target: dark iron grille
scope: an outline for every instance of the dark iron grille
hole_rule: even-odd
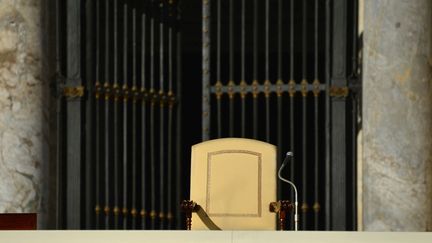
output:
[[[80,229],[182,229],[183,225],[179,202],[187,197],[189,165],[190,146],[203,140],[221,137],[246,137],[267,141],[279,147],[278,162],[282,160],[286,151],[294,151],[294,160],[283,175],[294,180],[300,188],[301,228],[312,230],[356,230],[356,136],[360,126],[358,122],[361,84],[358,80],[357,1],[333,0],[210,0],[182,2],[182,15],[177,1],[165,0],[68,0],[57,2],[57,42],[58,140],[58,228]],[[278,186],[279,199],[293,199],[290,188],[283,184]],[[221,10],[218,19],[218,3]]]
[[[66,87],[59,86],[64,97],[59,99],[59,127],[66,127],[59,135],[59,142],[66,140],[66,145],[59,147],[59,204],[58,227],[94,229],[170,229],[182,227],[181,217],[176,201],[180,202],[182,196],[180,183],[174,183],[180,176],[180,153],[178,148],[180,141],[176,141],[180,117],[177,111],[181,76],[177,74],[181,63],[180,53],[179,14],[177,1],[89,0],[85,1],[69,1],[64,7],[62,1],[58,1],[58,73],[63,74],[62,66],[67,65]],[[68,23],[65,29],[71,31],[64,33],[62,24],[65,20],[61,13],[66,14]],[[75,38],[81,40],[77,48],[69,44]],[[68,82],[72,74],[83,84]],[[74,153],[79,159],[74,163],[70,157]],[[71,72],[77,66],[82,74]],[[61,52],[67,42],[66,56]],[[63,102],[71,107],[61,108]],[[65,6],[71,7],[65,12]],[[81,150],[76,150],[76,143]]]
[[[326,77],[327,68],[337,66],[326,52],[327,42],[331,47],[332,56],[346,54],[346,75],[342,78],[354,77],[352,81],[356,80],[357,53],[356,38],[357,28],[348,28],[349,32],[343,30],[345,40],[336,40],[334,27],[340,24],[331,22],[340,14],[344,15],[346,21],[356,27],[356,3],[342,4],[338,1],[317,1],[313,0],[301,1],[262,0],[248,1],[213,0],[203,5],[203,119],[202,136],[204,140],[222,137],[242,137],[262,140],[278,146],[278,163],[283,160],[287,151],[294,151],[294,157],[289,169],[283,172],[284,176],[293,180],[299,188],[299,210],[301,214],[301,229],[308,230],[339,229],[356,229],[356,219],[356,163],[355,154],[357,125],[356,127],[355,91],[350,90],[346,96],[347,87],[338,87],[333,84],[334,73]],[[345,156],[344,167],[339,170],[330,156],[340,146],[347,146],[339,156]],[[290,186],[278,184],[278,197],[282,199],[294,199]],[[332,106],[333,101],[340,103],[347,114],[341,117]],[[328,134],[333,128],[329,123],[338,124],[342,117],[344,127],[332,134]],[[339,214],[345,223],[337,226],[331,222]],[[346,143],[336,144],[330,140],[342,138]],[[339,42],[348,49],[341,52],[337,50]],[[335,196],[344,198],[341,200],[334,200]],[[341,194],[335,191],[345,188]],[[332,195],[332,199],[328,200],[326,195]]]

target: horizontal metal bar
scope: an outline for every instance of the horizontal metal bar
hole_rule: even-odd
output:
[[[237,93],[241,94],[250,93],[252,94],[257,93],[262,93],[264,94],[268,92],[272,93],[284,92],[288,92],[293,91],[293,88],[295,92],[299,92],[303,91],[303,84],[295,84],[294,88],[289,84],[281,84],[283,85],[273,84],[267,85],[263,84],[255,85],[249,84],[247,85],[234,85],[230,86],[226,85],[227,86],[221,85],[212,85],[210,88],[210,92],[213,94],[230,94]],[[317,89],[313,83],[308,83],[307,88],[307,92],[312,92]],[[319,84],[319,91],[325,91],[327,88],[327,84]]]
[[[139,89],[135,87],[130,88],[126,86],[120,87],[114,85],[112,88],[108,85],[100,85],[96,90],[95,94],[96,98],[104,96],[105,99],[114,99],[115,101],[133,99],[137,101],[139,100],[152,101],[156,103],[162,102],[168,104],[173,104],[177,103],[177,97],[172,91],[168,93],[166,92]]]

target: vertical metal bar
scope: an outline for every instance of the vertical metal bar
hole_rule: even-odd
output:
[[[150,22],[150,82],[150,98],[151,102],[150,107],[150,159],[151,163],[150,167],[151,193],[151,209],[150,213],[151,225],[151,229],[155,229],[156,209],[156,191],[155,176],[156,178],[155,171],[155,141],[154,126],[155,126],[154,122],[155,116],[154,112],[155,106],[154,72],[154,36],[155,14],[152,10],[152,14]],[[151,9],[153,10],[153,5]]]
[[[172,182],[172,134],[173,112],[173,106],[174,101],[172,99],[172,95],[169,96],[170,99],[169,102],[168,123],[168,152],[167,150],[168,155],[166,156],[168,156],[167,161],[168,159],[167,172],[167,216],[166,214],[167,220],[167,229],[172,229],[172,210],[171,206],[172,202],[172,188],[171,190]],[[171,90],[170,94],[173,94]]]
[[[129,97],[128,90],[128,54],[127,56],[128,50],[128,8],[127,4],[124,4],[124,23],[123,30],[124,34],[123,47],[123,88],[122,86],[123,92],[123,207],[122,211],[123,219],[123,228],[127,230],[128,224],[128,219],[127,221],[128,213],[128,95]]]
[[[242,90],[241,91],[241,125],[241,137],[245,137],[246,123],[246,106],[245,102],[246,94],[245,88],[247,84],[246,85],[245,68],[246,64],[245,63],[245,54],[246,46],[245,33],[246,25],[245,21],[246,9],[245,0],[242,0],[241,5],[242,12],[241,19],[241,80],[240,85]]]
[[[64,184],[63,180],[64,166],[64,144],[61,142],[64,138],[63,134],[60,134],[60,129],[64,128],[64,121],[62,116],[64,112],[63,103],[64,101],[62,97],[58,97],[57,106],[57,127],[58,131],[57,138],[58,143],[57,148],[57,203],[56,214],[57,220],[56,225],[56,229],[64,229],[64,212],[63,214],[65,202],[64,197],[64,188],[63,190]]]
[[[173,12],[173,2],[169,2],[169,13],[167,18],[168,38],[168,93],[169,91],[173,92],[173,54],[173,44],[172,40],[173,38],[172,34],[174,25],[173,22],[174,22],[173,18],[174,13]]]
[[[167,229],[172,229],[173,218],[172,209],[172,167],[173,159],[172,161],[173,145],[172,137],[173,115],[174,98],[173,93],[173,42],[172,44],[173,35],[172,37],[173,25],[173,3],[169,1],[168,32],[168,92],[167,96],[168,108],[168,136],[167,161],[167,216],[166,214],[167,222]]]
[[[154,148],[155,150],[154,131],[154,117],[155,119],[154,108],[155,104],[154,97],[151,98],[150,121],[150,140],[151,166],[150,170],[151,176],[151,207],[150,216],[149,214],[151,221],[151,229],[155,229],[156,212],[155,208],[156,204],[155,179],[155,153]],[[152,92],[150,92],[153,96]]]
[[[331,194],[332,190],[331,189],[331,151],[330,147],[331,143],[330,122],[330,98],[329,91],[331,75],[331,54],[330,50],[331,46],[331,4],[332,0],[326,0],[325,3],[325,83],[327,84],[327,88],[325,94],[325,204],[325,230],[331,230],[332,226],[332,221],[331,217],[332,213],[331,201],[332,203]]]
[[[154,49],[154,28],[155,22],[154,24],[155,19],[154,2],[154,0],[152,0],[151,3],[150,7],[151,11],[150,20],[150,87],[153,91],[154,92]]]
[[[176,228],[178,229],[182,228],[182,219],[180,209],[180,202],[182,198],[182,188],[181,184],[182,180],[182,162],[182,150],[181,146],[182,142],[182,101],[181,97],[182,93],[182,59],[181,52],[182,54],[181,44],[182,38],[180,28],[181,14],[180,3],[177,3],[177,13],[176,54],[176,92],[177,96],[176,123],[176,155],[177,155],[175,168],[176,172],[176,178],[175,182],[176,186],[175,208],[176,212]]]
[[[282,81],[283,80],[282,73],[282,56],[283,52],[282,45],[283,34],[282,29],[282,23],[283,15],[282,17],[283,9],[283,5],[282,0],[278,0],[278,43],[278,54],[277,58],[278,62],[278,67],[277,74],[278,80]]]
[[[294,7],[294,0],[290,0],[290,18],[289,33],[290,55],[289,59],[290,59],[289,63],[290,67],[289,96],[289,105],[290,103],[289,112],[289,123],[290,139],[289,137],[290,150],[294,155],[292,162],[290,166],[290,179],[295,182],[296,178],[295,177],[295,160],[296,156],[295,141],[294,143],[295,137],[295,113],[294,98],[296,90],[295,89],[296,84],[294,78],[295,78],[294,71],[294,58],[295,54],[294,49],[294,12],[295,14]],[[291,190],[291,198],[294,198],[294,192],[295,191]]]
[[[254,0],[254,13],[253,34],[253,80],[252,84],[254,88],[253,95],[253,138],[256,139],[258,138],[258,103],[257,105],[258,92],[257,87],[258,89],[258,33],[258,18],[259,20],[258,10],[259,6],[258,5],[258,0]]]
[[[132,162],[132,191],[131,195],[132,205],[131,209],[132,223],[132,229],[136,229],[137,218],[137,211],[136,207],[137,197],[137,152],[137,95],[137,84],[136,55],[137,51],[136,44],[136,10],[134,7],[132,10],[132,76],[132,87],[131,91],[132,101]]]
[[[96,162],[95,169],[95,186],[96,190],[95,209],[96,218],[95,223],[96,229],[100,229],[100,213],[101,209],[100,198],[101,193],[100,190],[100,175],[101,153],[101,149],[100,138],[101,134],[100,113],[101,106],[100,97],[101,90],[100,77],[100,17],[100,0],[97,0],[96,3],[96,72],[96,81],[95,85],[96,91],[95,95],[96,103],[96,148],[96,154],[95,158]]]
[[[277,140],[278,151],[277,158],[277,168],[280,168],[282,156],[280,155],[283,153],[282,140],[283,131],[282,120],[283,109],[282,102],[283,102],[282,98],[282,92],[278,91],[277,96],[277,111],[278,113],[277,130],[278,135]],[[282,193],[280,180],[278,180],[277,189],[277,197],[282,200]]]
[[[358,62],[358,3],[359,5],[358,0],[354,0],[353,2],[352,0],[353,5],[352,10],[352,37],[352,72],[353,76],[357,76]]]
[[[269,0],[266,0],[265,5],[266,3],[265,10],[265,83],[264,81],[265,89],[266,111],[266,141],[270,143],[270,92],[270,88],[271,82],[270,82],[269,55],[269,17],[270,12]]]
[[[315,151],[314,152],[314,203],[313,207],[314,215],[314,230],[318,230],[320,227],[320,202],[319,193],[320,189],[319,187],[320,183],[319,162],[319,84],[320,86],[318,68],[319,58],[319,48],[318,44],[319,38],[319,29],[318,25],[319,21],[319,0],[315,0],[314,13],[314,80],[313,84],[314,88],[313,90],[314,96],[314,144]]]
[[[105,156],[105,178],[104,182],[105,186],[105,205],[104,209],[105,217],[105,229],[109,229],[110,223],[110,179],[110,149],[110,96],[110,80],[109,82],[110,74],[110,41],[109,25],[110,19],[109,12],[110,8],[109,5],[109,1],[106,1],[105,6],[105,57],[104,55],[105,63],[105,68],[104,87],[105,99],[104,103],[105,107],[104,119],[105,138],[104,136]]]
[[[164,1],[162,0],[160,2],[160,20],[159,25],[160,29],[159,32],[160,36],[159,43],[159,64],[160,86],[160,91],[164,92],[164,81],[165,83],[164,76],[164,41],[164,31],[165,11],[165,6],[163,5]]]
[[[56,195],[57,193],[56,218],[56,229],[64,229],[64,210],[65,206],[64,193],[64,179],[63,174],[65,170],[64,159],[64,148],[65,150],[64,141],[65,134],[64,131],[64,110],[63,108],[64,100],[62,95],[58,93],[57,104],[56,103],[57,108],[56,113],[57,111],[57,138],[57,150],[57,180],[56,184],[57,188]],[[63,56],[61,52],[63,39],[61,33],[62,25],[64,21],[60,16],[62,15],[62,9],[60,5],[62,1],[56,1],[56,75],[57,77],[56,84],[58,92],[61,91],[60,88],[64,83],[64,79],[62,70],[62,66]]]
[[[290,91],[289,96],[289,116],[290,124],[289,122],[290,136],[290,151],[293,152],[294,156],[291,163],[290,168],[290,180],[296,183],[297,183],[296,173],[295,168],[296,170],[295,161],[296,152],[295,139],[295,103],[294,105],[295,97],[295,91]],[[291,190],[290,198],[293,199],[295,198],[294,190]],[[301,217],[300,221],[304,220]]]
[[[331,184],[332,192],[332,221],[331,230],[347,230],[347,210],[349,206],[347,204],[347,164],[347,148],[346,143],[347,135],[346,106],[347,102],[346,97],[331,97],[331,105],[330,109],[331,115],[331,155],[331,176],[332,180]],[[332,47],[332,52],[331,61],[332,61],[330,86],[342,88],[347,86],[347,58],[347,2],[342,0],[332,0],[332,7]]]
[[[233,1],[235,0],[230,0],[229,5],[229,80],[228,85],[230,88],[234,86],[234,5]],[[229,91],[229,136],[232,137],[234,136],[234,93],[233,91]]]
[[[61,78],[63,73],[61,72],[63,71],[62,58],[64,58],[61,51],[62,49],[62,42],[64,38],[61,32],[62,30],[63,25],[65,21],[64,20],[61,16],[62,15],[63,5],[62,6],[63,1],[55,1],[55,9],[56,13],[55,18],[56,16],[56,23],[55,28],[56,34],[55,39],[56,37],[56,70],[57,78]],[[65,80],[63,80],[56,80],[61,82]],[[98,0],[97,0],[96,4],[98,4]],[[62,83],[56,83],[59,85]]]
[[[294,0],[290,0],[290,24],[289,31],[290,55],[290,62],[289,60],[290,66],[290,80],[294,81],[294,12],[295,14],[294,7]]]
[[[146,67],[146,30],[146,15],[145,11],[142,15],[142,33],[141,50],[142,54],[141,59],[141,95],[142,93],[141,122],[142,127],[141,130],[141,192],[141,209],[140,213],[141,219],[141,225],[142,229],[147,229],[146,219],[147,215],[146,205],[147,197],[147,192],[146,188],[147,180],[147,167],[146,165],[147,157],[147,102],[148,96],[146,86],[146,74],[147,76]]]
[[[222,136],[222,126],[221,111],[222,113],[221,108],[222,110],[221,105],[221,95],[217,94],[217,118],[218,130],[218,134],[217,138],[221,138]]]
[[[95,177],[96,197],[95,204],[96,204],[95,208],[96,218],[96,229],[99,229],[101,226],[100,217],[101,209],[100,194],[101,196],[100,187],[100,175],[101,155],[100,157],[101,151],[101,137],[100,139],[101,133],[100,111],[101,107],[100,106],[101,101],[100,100],[100,84],[96,83],[96,138],[96,169],[95,167],[96,173]]]
[[[66,209],[66,215],[67,229],[81,229],[81,202],[82,196],[81,192],[82,150],[82,102],[81,97],[66,100],[66,108],[67,120],[66,127],[67,133],[66,140],[67,152],[66,156],[67,166],[66,170],[67,172],[66,198],[67,202]],[[68,11],[66,16],[67,20],[67,72],[66,86],[71,87],[79,87],[82,85],[81,74],[81,11],[82,7],[80,1],[67,0],[66,7]]]
[[[164,229],[165,225],[165,183],[165,169],[164,146],[165,148],[164,138],[165,134],[164,133],[165,124],[164,117],[165,110],[164,89],[164,31],[164,8],[162,0],[160,6],[161,10],[160,17],[160,22],[159,57],[160,65],[159,63],[160,87],[159,93],[160,107],[160,134],[159,143],[160,141],[159,150],[160,154],[159,169],[159,188],[160,198],[159,205],[160,203],[159,209],[160,229]]]
[[[94,1],[86,2],[86,66],[86,88],[89,94],[86,104],[86,128],[85,136],[86,138],[85,145],[86,143],[85,174],[85,229],[92,229],[94,226],[94,216],[93,212],[94,202],[94,180],[93,182],[94,174],[94,143],[95,145],[94,136],[94,110],[95,102],[93,94],[94,94],[94,44],[95,46],[94,37]]]
[[[202,51],[203,59],[202,69],[203,71],[203,83],[202,88],[203,102],[202,113],[203,117],[202,122],[202,140],[204,141],[210,139],[210,54],[210,44],[211,46],[210,37],[210,17],[211,0],[206,0],[208,1],[203,1],[203,35],[203,53]]]
[[[308,94],[307,87],[308,84],[307,79],[307,6],[307,2],[303,0],[302,11],[302,79],[301,83],[302,91],[301,90],[302,96],[302,203],[301,207],[302,215],[302,229],[307,230],[309,221],[308,217],[309,207],[307,200],[308,200],[308,167],[307,148],[308,144],[307,133],[307,92]]]
[[[302,103],[302,125],[303,123],[302,130],[302,190],[303,188],[302,195],[302,203],[301,207],[302,213],[302,227],[303,231],[308,229],[308,225],[309,219],[308,220],[309,206],[307,201],[308,199],[308,171],[307,148],[308,144],[307,139],[307,128],[306,130],[307,124],[307,96],[303,94]]]
[[[221,1],[223,0],[217,0],[217,65],[217,76],[216,87],[220,87],[222,86],[221,75]],[[221,108],[221,94],[219,91],[217,94],[216,92],[217,104],[217,130],[218,138],[222,137],[222,129]]]
[[[229,0],[229,81],[233,81],[234,79],[234,0]]]
[[[357,230],[357,117],[358,111],[357,102],[357,98],[353,94],[352,101],[352,125],[351,123],[352,129],[351,127],[352,135],[351,133],[352,139],[352,159],[353,163],[352,168],[351,174],[352,172],[352,184],[351,188],[352,192],[352,202],[351,209],[352,217],[350,230]]]
[[[119,166],[120,162],[119,146],[119,103],[118,105],[119,97],[118,70],[118,9],[117,0],[114,0],[114,34],[113,38],[114,44],[114,82],[113,86],[114,100],[114,139],[113,137],[114,147],[114,206],[113,210],[114,216],[114,228],[117,229],[119,228],[119,196],[120,198],[119,189]]]
[[[169,109],[168,118],[168,149],[167,153],[168,155],[167,162],[168,160],[167,167],[167,188],[168,186],[167,193],[167,217],[168,229],[171,229],[172,225],[172,210],[171,206],[172,200],[172,188],[171,190],[172,182],[172,130],[173,108],[173,92],[170,87],[168,94]],[[169,28],[169,76],[170,84],[172,81],[172,30],[173,29]]]
[[[314,172],[315,182],[314,189],[315,187],[314,194],[314,203],[313,207],[314,213],[314,230],[319,230],[320,228],[320,208],[321,210],[319,194],[320,190],[320,184],[319,161],[319,127],[318,123],[319,119],[319,92],[315,92],[317,93],[314,96],[314,114],[315,118],[314,123],[314,140],[315,144],[314,161]]]
[[[277,168],[279,168],[281,164],[282,154],[282,138],[284,134],[282,125],[283,111],[282,102],[283,104],[282,89],[283,82],[282,71],[282,56],[283,52],[282,47],[282,34],[283,36],[282,27],[282,15],[283,9],[282,0],[279,0],[278,3],[278,75],[277,88],[278,86],[277,95],[277,112],[278,116],[277,125],[277,144],[278,148],[277,161]],[[278,181],[277,188],[277,195],[279,199],[282,199],[281,180],[276,180]]]
[[[352,213],[352,230],[357,230],[357,128],[357,118],[359,110],[358,109],[358,101],[359,97],[356,92],[352,97],[353,114],[352,115],[352,159],[353,163],[352,170],[353,181],[352,186],[352,205],[351,209]],[[352,15],[353,20],[352,47],[352,75],[351,75],[354,80],[358,80],[358,72],[357,74],[358,66],[358,4],[358,0],[354,0],[352,9],[353,13]]]
[[[318,80],[319,78],[319,69],[318,71],[319,65],[319,19],[319,0],[315,0],[314,5],[314,74],[315,80]]]
[[[308,13],[307,8],[308,6],[307,1],[302,1],[302,27],[301,25],[302,31],[301,29],[302,37],[302,63],[302,78],[305,79],[307,75],[307,53],[308,51],[307,46],[308,48],[307,41],[307,22],[308,18],[307,13]]]

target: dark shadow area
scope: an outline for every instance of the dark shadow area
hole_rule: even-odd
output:
[[[58,94],[56,88],[57,77],[56,72],[56,0],[42,0],[40,3],[40,21],[41,55],[41,78],[43,87],[41,96],[42,102],[42,106],[43,120],[41,121],[43,138],[42,155],[43,160],[40,172],[41,176],[40,196],[41,194],[40,210],[38,214],[38,229],[56,229],[56,218],[57,196],[56,192],[57,188],[57,155],[56,150],[57,140],[56,103]]]

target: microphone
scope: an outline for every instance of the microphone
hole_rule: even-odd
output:
[[[278,178],[282,181],[287,183],[293,187],[295,195],[295,204],[294,221],[295,231],[299,230],[298,229],[298,220],[299,222],[298,213],[298,196],[297,189],[294,183],[282,177],[281,172],[282,170],[291,159],[293,157],[293,153],[292,152],[288,152],[287,151],[286,156],[281,166],[278,171]]]

